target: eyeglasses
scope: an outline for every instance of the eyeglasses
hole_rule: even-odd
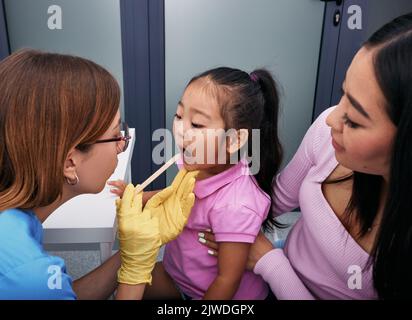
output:
[[[131,137],[129,134],[129,128],[126,122],[122,122],[121,125],[121,136],[116,138],[98,140],[94,142],[96,144],[101,143],[114,142],[118,142],[117,147],[118,153],[120,153],[126,151],[129,144],[129,139],[130,141]]]

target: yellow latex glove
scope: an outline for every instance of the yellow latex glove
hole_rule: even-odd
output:
[[[145,209],[149,209],[154,217],[158,218],[160,229],[160,234],[162,245],[176,238],[182,231],[188,220],[192,208],[194,204],[195,198],[193,191],[195,184],[195,178],[199,172],[195,171],[188,172],[187,170],[183,169],[179,171],[171,185],[155,195],[146,203]]]
[[[135,195],[135,188],[130,183],[125,190],[122,198],[116,200],[118,227],[118,237],[120,245],[121,266],[118,272],[118,282],[135,285],[136,284],[146,283],[151,284],[152,278],[151,274],[155,264],[160,246],[161,246],[159,222],[157,217],[151,215],[151,211],[145,208],[142,212],[142,192]]]

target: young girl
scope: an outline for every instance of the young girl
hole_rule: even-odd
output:
[[[277,134],[278,108],[278,94],[275,82],[267,70],[257,70],[249,74],[240,70],[229,68],[217,68],[205,72],[193,78],[189,83],[178,105],[174,121],[174,134],[177,143],[182,152],[182,164],[188,170],[200,170],[194,190],[196,197],[195,204],[187,224],[180,236],[166,245],[163,262],[157,264],[153,273],[153,285],[146,289],[145,298],[169,298],[178,297],[176,286],[184,298],[193,299],[267,299],[269,290],[262,278],[245,269],[250,246],[254,241],[262,226],[267,229],[275,225],[271,212],[273,201],[269,196],[273,177],[277,173],[281,160],[281,148]],[[230,159],[244,146],[252,150],[252,129],[260,129],[259,162],[260,169],[256,175],[251,175],[248,164],[244,158],[232,165]],[[218,258],[205,254],[206,249],[202,244],[202,230],[212,229],[220,245]],[[231,129],[235,134],[229,138],[225,135],[209,136],[211,129],[225,131]],[[189,152],[189,146],[205,146]],[[194,139],[184,139],[190,130]],[[218,161],[221,157],[222,152],[224,161]]]

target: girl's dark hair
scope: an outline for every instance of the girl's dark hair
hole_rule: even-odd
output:
[[[195,77],[189,82],[188,86],[196,80],[203,78],[209,79],[214,86],[214,92],[219,104],[222,117],[225,121],[226,129],[247,129],[249,133],[248,146],[248,150],[252,150],[252,129],[260,129],[260,167],[259,171],[255,176],[257,183],[264,192],[271,196],[271,206],[267,218],[263,224],[264,230],[271,230],[275,227],[283,227],[280,223],[276,222],[272,213],[272,207],[274,200],[272,196],[272,181],[279,169],[282,159],[282,148],[278,136],[278,127],[279,97],[276,83],[270,73],[262,68],[254,71],[250,74],[240,70],[226,67],[221,67],[209,70]]]
[[[391,157],[390,174],[386,201],[380,226],[373,248],[369,265],[373,264],[373,279],[379,298],[383,299],[412,298],[412,152],[412,12],[393,20],[374,33],[365,44],[365,48],[375,51],[373,61],[375,75],[386,101],[386,110],[391,120],[397,128]],[[348,215],[356,210],[357,216],[361,224],[361,235],[365,235],[372,224],[377,214],[382,196],[383,177],[363,173],[354,172],[352,197],[346,211]]]

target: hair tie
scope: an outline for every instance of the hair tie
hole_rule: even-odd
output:
[[[252,72],[250,75],[250,79],[254,82],[257,83],[259,79],[258,75],[256,73]]]

